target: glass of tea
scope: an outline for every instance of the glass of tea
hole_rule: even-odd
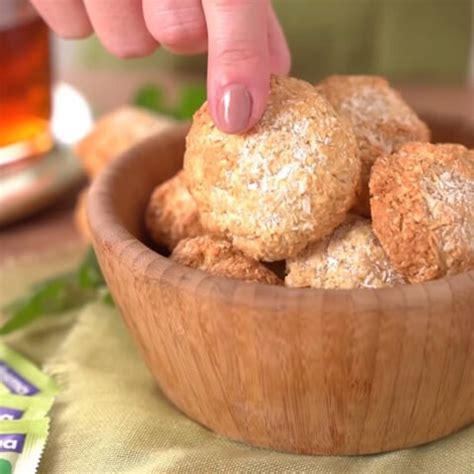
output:
[[[41,155],[51,149],[53,142],[50,130],[51,106],[51,69],[49,32],[47,27],[27,0],[0,0],[0,167],[17,161]]]

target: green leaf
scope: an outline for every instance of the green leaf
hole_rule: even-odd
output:
[[[191,119],[194,114],[204,102],[206,99],[206,85],[202,83],[200,84],[195,84],[189,85],[185,87],[181,90],[180,99],[176,109],[175,113],[178,119],[185,120]]]
[[[158,85],[149,84],[141,87],[136,93],[133,99],[133,103],[137,106],[145,108],[155,112],[162,113],[166,113],[166,108],[164,102],[164,92]]]
[[[105,285],[105,280],[103,276],[98,262],[94,251],[91,247],[87,252],[85,257],[81,264],[76,273],[78,282],[80,287],[85,289],[94,288],[99,288]]]
[[[87,251],[83,260],[77,270],[39,283],[33,286],[29,295],[14,301],[1,310],[3,314],[10,315],[7,321],[0,329],[0,335],[6,334],[21,328],[39,318],[47,315],[61,313],[81,306],[88,302],[101,297],[100,295],[108,291],[104,279],[94,252],[92,248]]]
[[[10,314],[12,314],[20,310],[25,303],[28,299],[24,297],[21,297],[11,302],[2,308],[0,309],[1,313]]]
[[[101,300],[102,301],[108,305],[113,306],[115,306],[115,303],[111,294],[109,290],[107,289],[103,292]]]
[[[151,84],[145,85],[138,90],[134,97],[133,101],[134,105],[145,108],[151,111],[169,116],[179,120],[189,120],[206,99],[206,86],[204,83],[190,84],[183,87],[179,93],[179,98],[177,102],[173,107],[166,103],[165,94],[162,88],[156,85]]]
[[[17,301],[9,305],[7,309],[14,310],[8,320],[0,329],[0,335],[8,334],[27,325],[40,317],[49,314],[55,314],[79,307],[93,298],[95,292],[91,290],[85,290],[79,287],[77,280],[74,274],[66,274],[50,280],[37,287],[28,297]]]

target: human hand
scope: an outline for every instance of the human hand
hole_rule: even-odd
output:
[[[66,38],[83,38],[95,31],[100,40],[109,51],[122,58],[150,55],[157,47],[162,46],[177,54],[194,54],[208,51],[208,98],[210,110],[216,124],[222,130],[229,133],[238,133],[249,129],[259,120],[265,109],[269,88],[270,74],[286,75],[290,68],[290,55],[286,41],[270,0],[36,0],[31,1],[49,25],[59,36]]]

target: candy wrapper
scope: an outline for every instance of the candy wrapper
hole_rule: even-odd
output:
[[[49,418],[41,418],[43,419],[30,420],[0,421],[0,474],[32,474],[36,472],[47,438],[49,426]]]
[[[0,395],[3,393],[9,393],[26,396],[43,395],[54,396],[58,391],[58,387],[52,379],[43,373],[34,365],[26,359],[5,345],[0,343]],[[3,474],[1,470],[0,474]]]
[[[47,396],[43,395],[30,397],[6,394],[0,394],[0,421],[9,421],[23,419],[37,419],[46,416],[53,403],[54,399],[52,396]]]

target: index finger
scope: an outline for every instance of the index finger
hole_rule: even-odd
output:
[[[261,117],[265,109],[269,89],[270,65],[268,38],[268,23],[269,5],[268,0],[203,0],[203,7],[207,23],[209,60],[208,65],[208,94],[210,111],[218,127],[229,133],[241,133],[252,127]]]

